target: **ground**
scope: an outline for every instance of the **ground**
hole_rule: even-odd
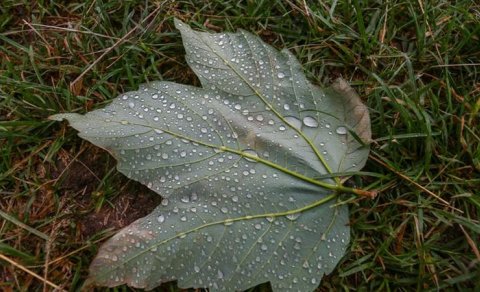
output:
[[[48,291],[56,287],[71,291],[81,289],[88,273],[88,266],[101,244],[117,230],[150,212],[162,198],[140,184],[127,179],[115,169],[115,161],[107,152],[81,140],[67,124],[48,121],[48,115],[64,112],[85,112],[102,107],[121,92],[137,89],[140,84],[154,80],[166,80],[199,86],[199,82],[186,64],[179,34],[173,27],[173,18],[177,17],[199,30],[230,31],[240,28],[250,31],[277,48],[287,48],[299,59],[311,81],[322,86],[339,76],[349,81],[370,109],[373,137],[372,150],[366,168],[352,178],[350,183],[380,192],[375,199],[355,199],[350,202],[351,243],[347,253],[333,273],[323,278],[318,290],[465,290],[480,286],[480,222],[480,118],[480,6],[472,1],[260,1],[101,1],[16,1],[5,0],[0,7],[0,288],[6,291]],[[159,290],[176,291],[175,283],[163,285]],[[255,289],[269,291],[267,285]]]

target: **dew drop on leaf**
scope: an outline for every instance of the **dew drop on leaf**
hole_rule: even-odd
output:
[[[257,152],[255,150],[251,149],[246,149],[242,152],[246,155],[244,156],[247,161],[255,162],[256,160],[254,159],[258,157],[258,156]]]
[[[302,122],[297,118],[293,116],[287,116],[283,119],[285,119],[285,121],[295,128],[300,129],[302,125]]]
[[[294,214],[290,214],[286,215],[286,218],[292,221],[296,220],[300,215],[300,213],[292,213]]]
[[[163,223],[165,220],[165,216],[164,215],[160,215],[157,217],[157,221],[160,223]]]
[[[310,116],[307,116],[303,118],[303,122],[305,126],[312,128],[317,128],[319,124],[318,125],[318,121],[314,118]]]
[[[340,135],[345,135],[347,133],[347,129],[345,127],[341,126],[339,126],[338,128],[337,126],[336,133]]]

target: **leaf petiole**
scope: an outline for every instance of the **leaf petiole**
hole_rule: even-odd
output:
[[[376,197],[377,193],[376,191],[371,191],[353,188],[347,187],[340,184],[331,184],[308,177],[278,165],[268,160],[263,159],[255,155],[246,152],[233,149],[221,146],[219,150],[231,152],[252,160],[262,163],[286,173],[310,183],[338,192],[343,193],[351,193],[361,197],[367,197],[372,199]]]

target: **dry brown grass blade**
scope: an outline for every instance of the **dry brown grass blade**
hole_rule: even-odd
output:
[[[479,262],[480,260],[480,253],[478,248],[475,242],[466,231],[461,224],[457,225],[459,226],[466,238],[468,243],[476,257]]]
[[[9,263],[15,267],[42,281],[43,283],[55,289],[55,291],[68,291],[53,283],[47,279],[39,275],[20,264],[2,254],[0,254],[0,259],[5,261]]]
[[[464,212],[450,205],[450,203],[436,194],[411,179],[407,176],[393,168],[386,163],[382,160],[380,158],[376,157],[374,153],[372,153],[369,157],[386,168],[404,180],[407,181],[415,186],[424,192],[435,198],[447,207],[460,213]]]

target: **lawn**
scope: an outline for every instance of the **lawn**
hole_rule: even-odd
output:
[[[310,80],[321,87],[342,76],[354,87],[370,110],[373,138],[369,160],[361,173],[352,177],[350,184],[379,191],[376,198],[352,198],[349,202],[350,211],[351,243],[344,258],[331,274],[323,278],[318,290],[404,291],[421,290],[469,290],[480,285],[480,6],[472,1],[358,1],[251,0],[247,1],[150,1],[130,0],[44,1],[3,0],[0,6],[0,291],[50,291],[56,287],[70,291],[80,290],[88,274],[88,267],[100,245],[121,228],[146,215],[162,200],[159,196],[140,184],[126,178],[115,169],[115,159],[106,152],[79,138],[68,124],[47,120],[52,114],[67,112],[85,113],[104,106],[121,93],[137,89],[140,84],[156,80],[164,80],[199,86],[199,81],[186,63],[181,38],[173,23],[175,17],[202,31],[234,31],[239,28],[252,32],[276,48],[287,48],[298,58]],[[166,283],[157,291],[177,291],[175,283]],[[252,291],[270,291],[266,283]],[[135,290],[124,286],[119,291]]]

